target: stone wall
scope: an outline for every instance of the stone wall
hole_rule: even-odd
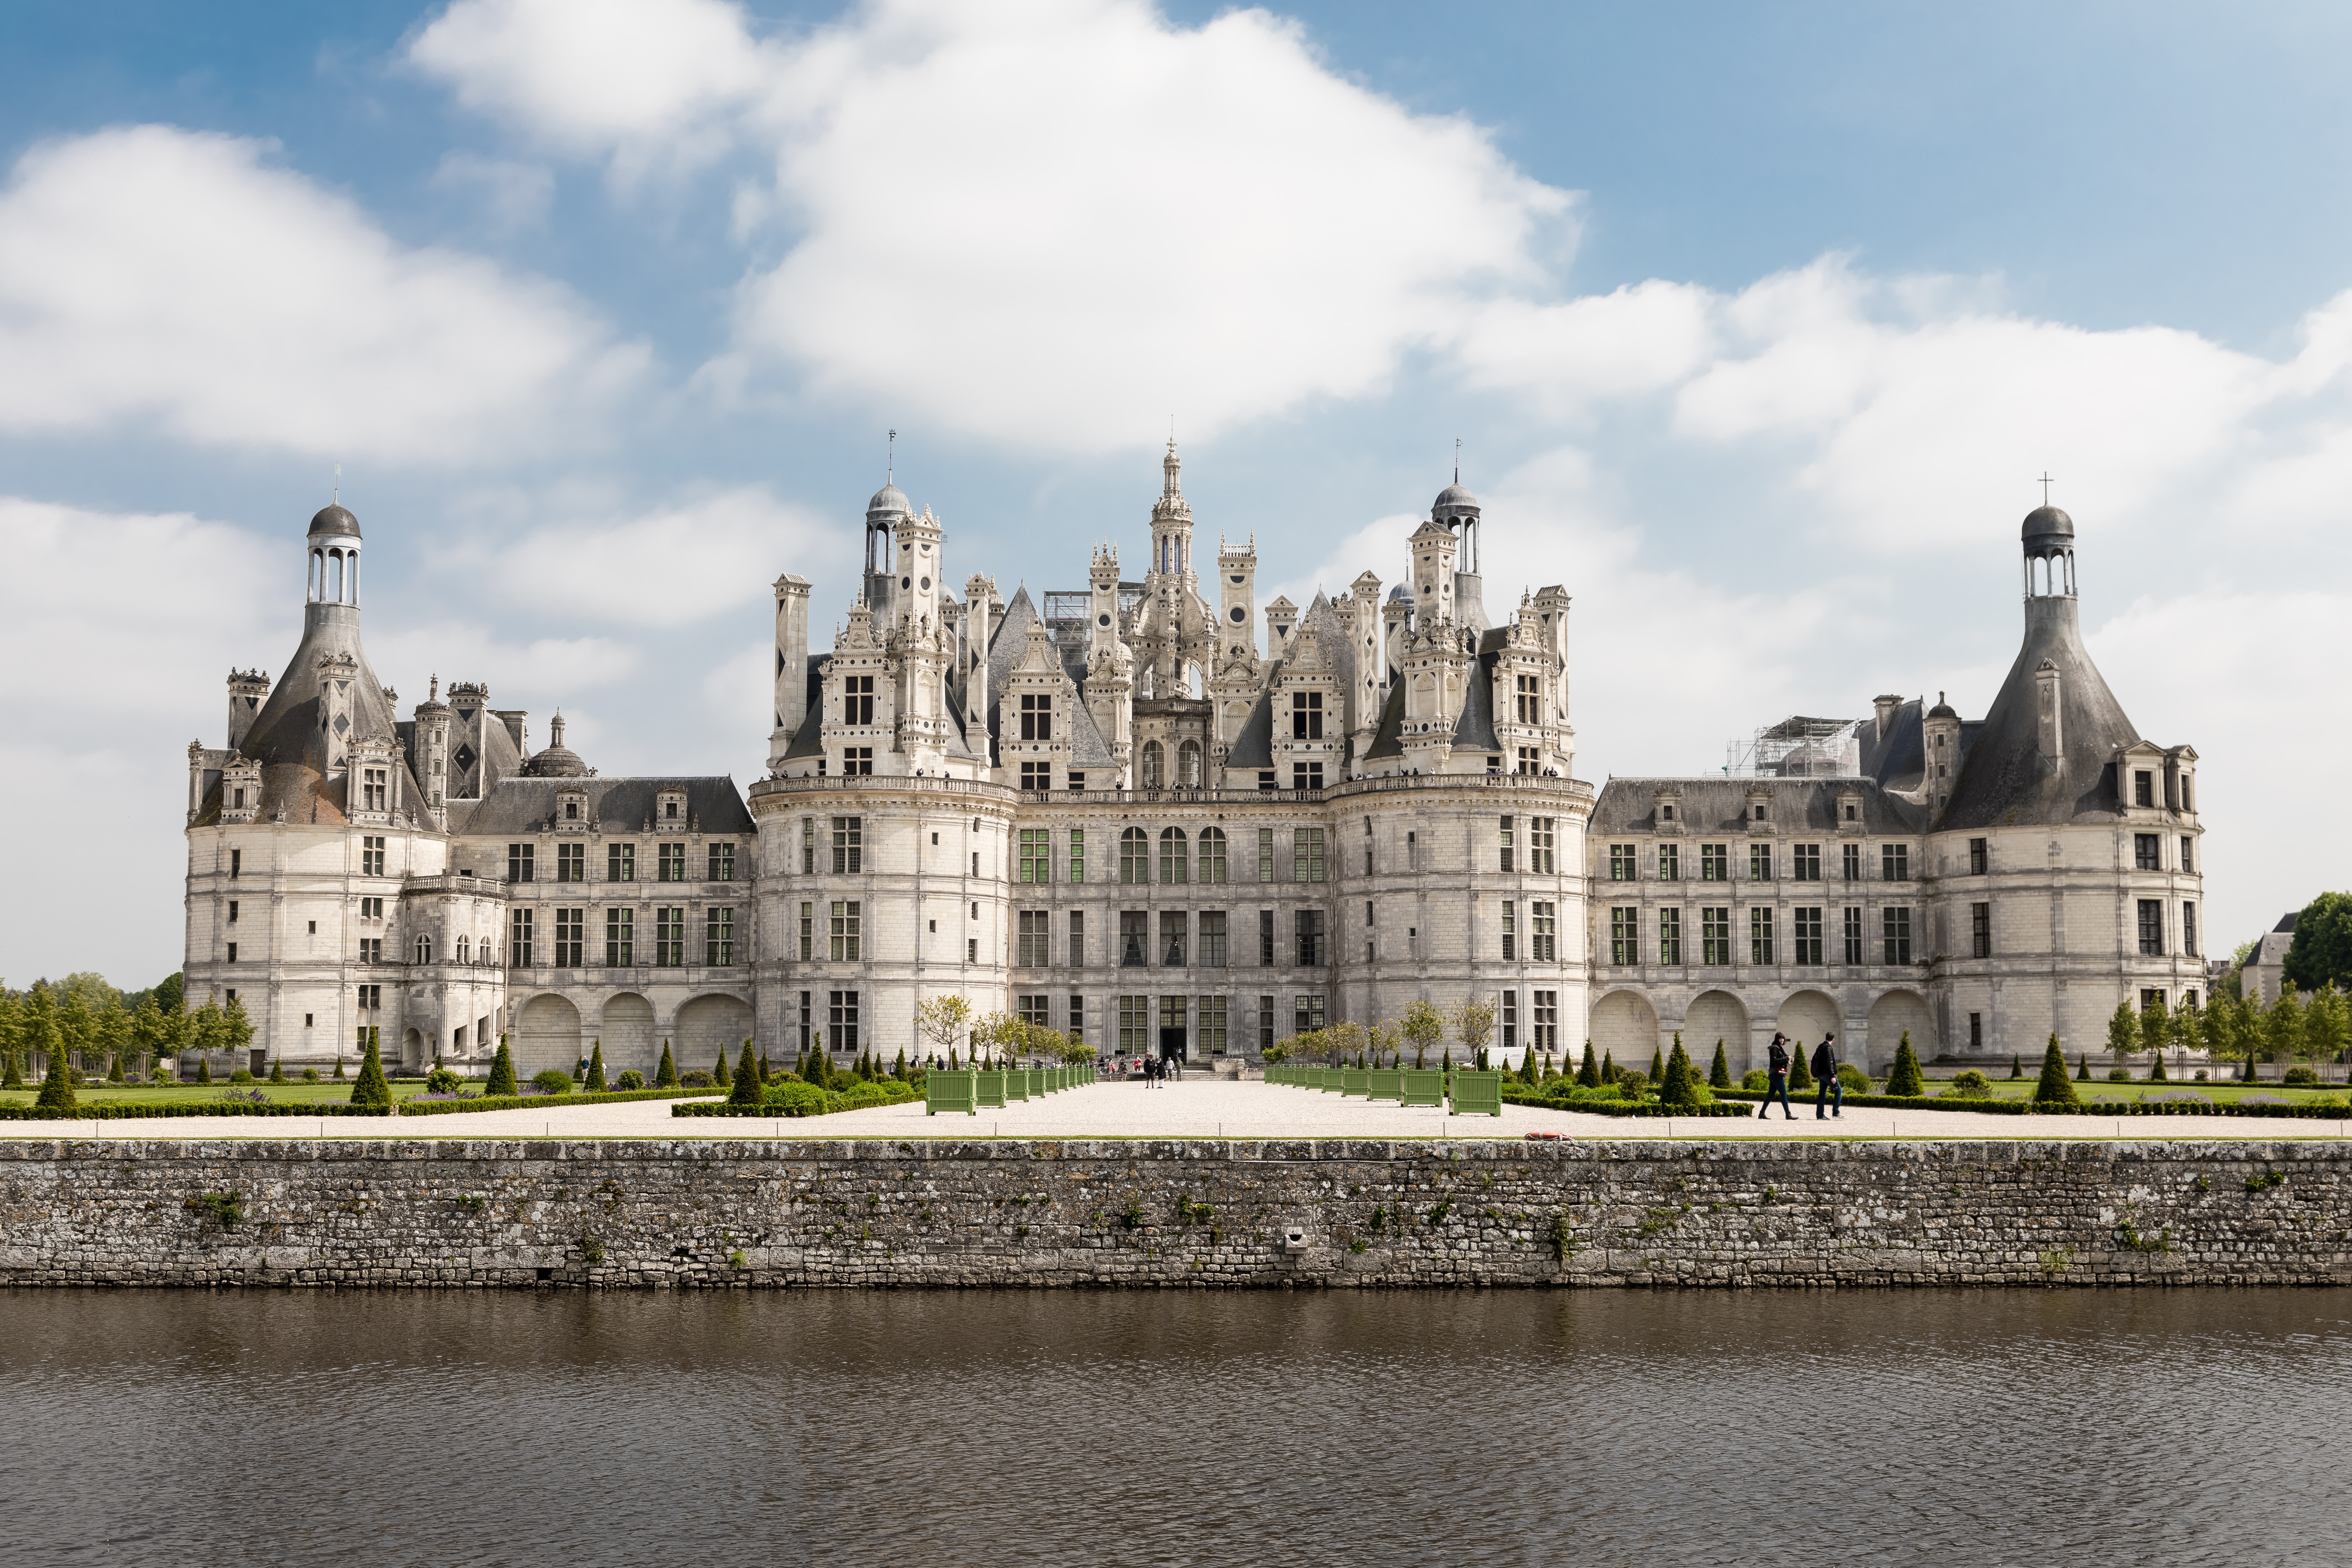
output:
[[[2352,1283],[2352,1147],[2335,1142],[2045,1143],[987,1142],[0,1142],[0,1283],[211,1286],[1286,1286]]]

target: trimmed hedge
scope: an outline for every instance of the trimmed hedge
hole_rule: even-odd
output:
[[[423,1101],[412,1100],[400,1106],[400,1115],[431,1115],[523,1109],[546,1108],[676,1099],[710,1092],[698,1089],[647,1089],[521,1096],[485,1096],[468,1100]]]
[[[2076,1115],[2118,1117],[2140,1115],[2214,1115],[2328,1120],[2352,1119],[2352,1106],[2343,1101],[2282,1104],[2265,1102],[2202,1104],[2180,1100],[2060,1102],[1848,1094],[1843,1103],[1851,1107],[1953,1111],[2000,1115]],[[1720,1097],[1760,1101],[1766,1097],[1750,1090],[1716,1090]]]
[[[0,1107],[0,1121],[103,1120],[163,1119],[205,1116],[382,1117],[395,1114],[395,1108],[333,1102],[315,1105],[240,1102],[84,1104],[60,1112],[34,1107]]]
[[[788,1081],[772,1087],[764,1104],[755,1107],[719,1101],[707,1101],[672,1106],[672,1117],[744,1117],[766,1119],[798,1118],[912,1101],[920,1097],[911,1085],[887,1078],[852,1084],[847,1090],[823,1089],[806,1082]]]
[[[1693,1106],[1673,1107],[1653,1098],[1637,1101],[1597,1096],[1588,1098],[1551,1097],[1520,1088],[1516,1093],[1508,1082],[1504,1085],[1506,1103],[1565,1112],[1622,1117],[1749,1117],[1754,1113],[1747,1103],[1702,1102]],[[1572,1083],[1572,1079],[1555,1081]]]

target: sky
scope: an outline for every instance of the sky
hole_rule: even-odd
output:
[[[2199,750],[2211,939],[2233,946],[2347,876],[2347,835],[2312,837],[2277,792],[2352,772],[2340,693],[2352,640],[2344,498],[2352,491],[2352,11],[2322,5],[1312,5],[1277,10],[1117,0],[904,0],[803,8],[695,0],[461,0],[439,5],[20,0],[0,11],[0,778],[21,837],[0,921],[0,978],[96,969],[137,986],[178,966],[188,742],[223,743],[230,668],[279,669],[299,638],[306,520],[339,489],[366,531],[364,640],[378,675],[413,704],[433,679],[481,680],[607,773],[761,774],[767,748],[771,582],[787,569],[813,579],[816,641],[849,605],[863,512],[895,429],[897,481],[943,520],[950,579],[1078,587],[1096,541],[1140,555],[1171,427],[1201,540],[1255,538],[1263,601],[1400,574],[1408,532],[1459,460],[1484,505],[1487,607],[1554,582],[1570,591],[1580,775],[1718,770],[1734,742],[1789,713],[1861,717],[1876,692],[1934,693],[1980,715],[2018,648],[2018,521],[2048,490],[2077,522],[2084,621],[2094,657],[2144,737]]]

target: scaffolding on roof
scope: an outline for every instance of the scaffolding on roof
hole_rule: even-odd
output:
[[[1727,745],[1726,775],[1744,777],[1828,777],[1856,776],[1860,773],[1862,728],[1865,721],[1819,718],[1798,715],[1759,729],[1744,741],[1735,739]]]

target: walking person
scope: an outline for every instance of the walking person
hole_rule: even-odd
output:
[[[1768,1095],[1759,1112],[1759,1119],[1769,1119],[1769,1107],[1776,1095],[1781,1104],[1785,1120],[1794,1120],[1793,1112],[1790,1106],[1787,1085],[1792,1061],[1785,1036],[1776,1031],[1769,1047],[1768,1057]]]
[[[1811,1057],[1810,1068],[1817,1079],[1816,1119],[1824,1119],[1824,1106],[1831,1107],[1828,1114],[1842,1119],[1842,1082],[1838,1077],[1839,1062],[1834,1047],[1834,1034],[1831,1033],[1816,1048]]]

